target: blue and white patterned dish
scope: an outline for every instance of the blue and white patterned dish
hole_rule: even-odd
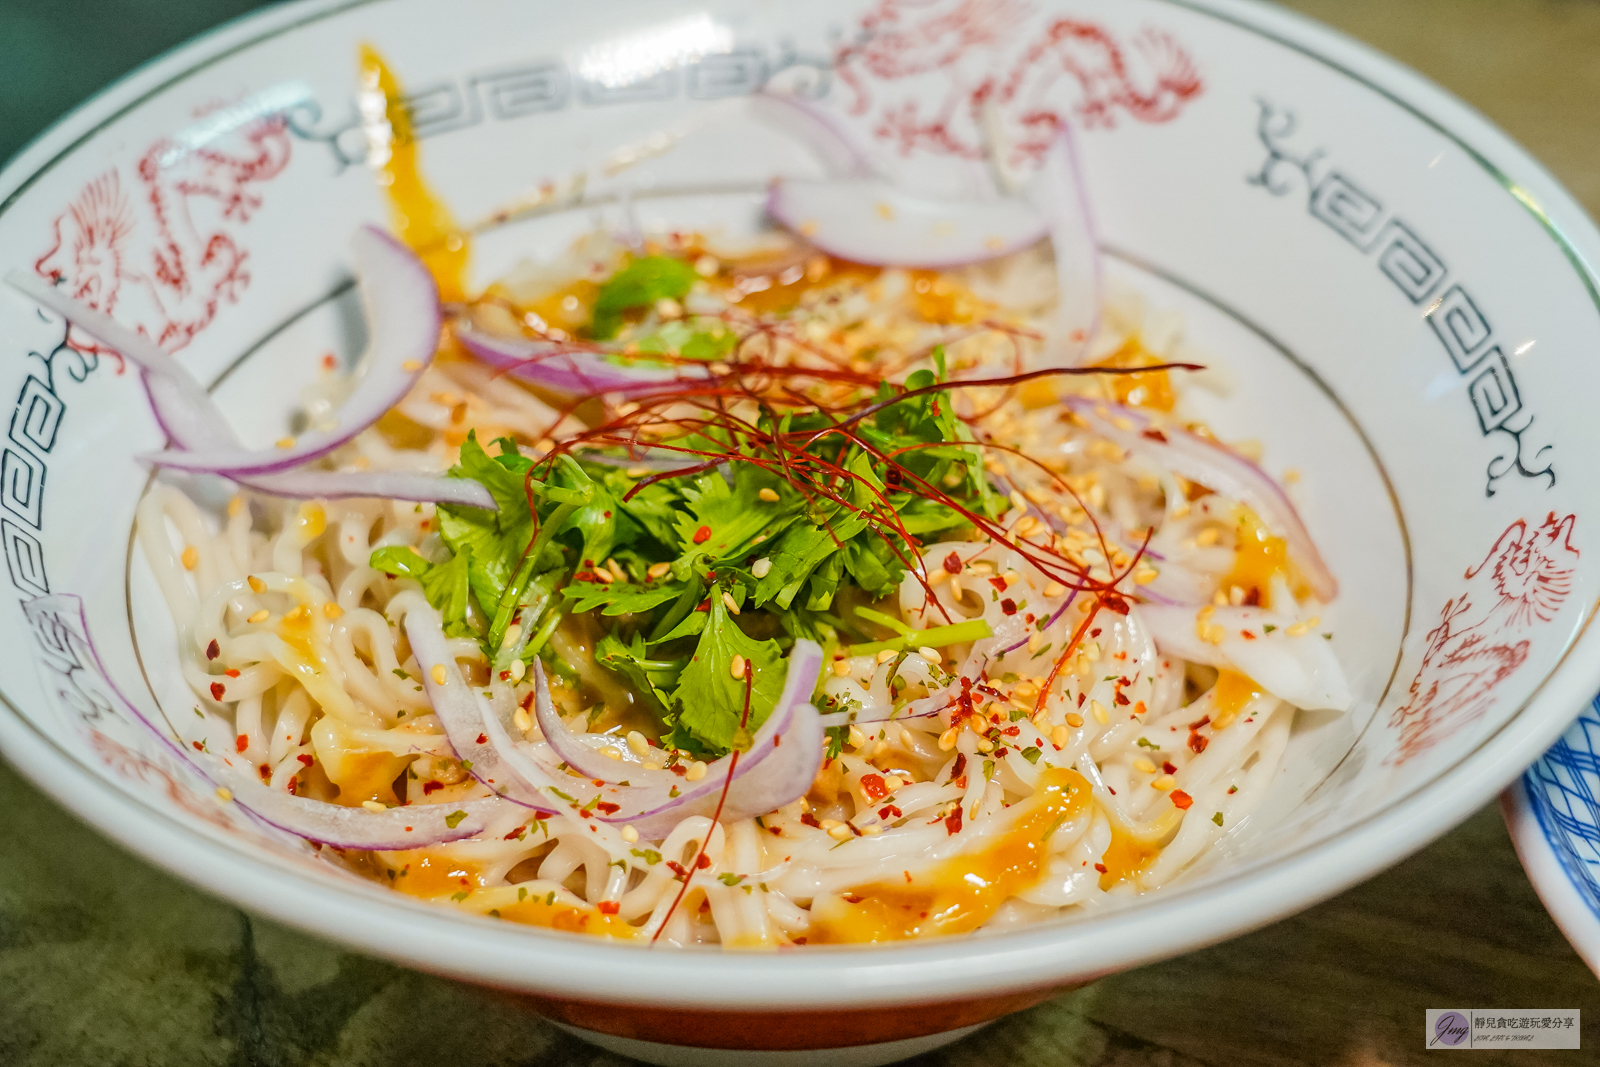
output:
[[[1562,738],[1503,795],[1503,812],[1523,865],[1551,915],[1582,958],[1600,975],[1600,699],[1598,695]]]

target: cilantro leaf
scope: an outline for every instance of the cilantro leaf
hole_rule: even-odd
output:
[[[793,522],[801,505],[798,492],[775,476],[752,464],[735,462],[732,486],[719,472],[712,471],[694,478],[692,484],[681,489],[688,511],[679,513],[676,530],[683,552],[717,560],[746,554],[742,551],[759,535],[774,536]],[[780,499],[771,502],[761,499],[762,489],[778,492]]]
[[[675,320],[664,324],[646,336],[637,339],[636,343],[639,353],[664,354],[682,358],[709,362],[726,357],[738,343],[738,335],[719,320],[711,320],[709,327],[701,329],[685,320]]]
[[[719,595],[712,593],[708,618],[690,663],[684,668],[673,696],[674,736],[687,733],[704,748],[725,752],[746,743],[774,708],[785,683],[785,667],[780,647],[775,640],[757,641],[745,635],[727,612]],[[751,679],[749,720],[741,729],[747,682],[733,677],[730,668],[734,655],[744,656]]]
[[[401,576],[421,580],[434,565],[410,547],[391,546],[376,550],[371,554],[369,565],[374,569],[392,576]]]
[[[647,611],[675,599],[682,591],[682,586],[669,582],[643,586],[619,582],[608,585],[597,582],[574,582],[564,587],[562,593],[568,603],[567,610],[576,614],[602,608],[602,615],[611,616]]]
[[[664,256],[647,256],[635,259],[615,274],[601,287],[595,303],[589,332],[594,339],[603,340],[613,337],[622,326],[624,312],[653,305],[660,299],[682,299],[698,278],[690,264]]]

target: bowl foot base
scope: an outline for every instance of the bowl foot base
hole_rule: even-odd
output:
[[[553,1021],[555,1026],[583,1040],[620,1055],[663,1067],[828,1067],[876,1067],[897,1062],[953,1043],[987,1025],[983,1023],[926,1036],[851,1047],[808,1050],[760,1051],[733,1049],[713,1049],[651,1042],[600,1033]]]

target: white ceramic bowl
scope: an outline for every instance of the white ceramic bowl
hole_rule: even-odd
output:
[[[1501,795],[1502,810],[1523,867],[1553,919],[1583,960],[1600,976],[1600,700],[1598,696],[1554,745]]]
[[[113,838],[184,877],[272,917],[416,967],[521,991],[564,1022],[632,1039],[738,1050],[859,1046],[856,1062],[886,1062],[1065,986],[1231,936],[1314,903],[1410,853],[1482,805],[1551,744],[1600,682],[1599,634],[1588,628],[1600,591],[1592,531],[1600,520],[1600,432],[1589,399],[1600,391],[1600,307],[1591,270],[1600,235],[1546,171],[1466,106],[1383,57],[1280,10],[1229,0],[753,4],[617,1],[605,4],[320,0],[278,7],[215,32],[129,77],[55,127],[0,175],[0,259],[89,289],[115,316],[167,340],[258,442],[278,438],[322,353],[360,351],[349,317],[347,238],[357,222],[385,220],[351,99],[356,44],[374,41],[410,87],[427,173],[464,219],[545,197],[544,209],[478,236],[474,276],[488,280],[527,251],[548,250],[630,199],[646,225],[749,226],[767,176],[819,168],[806,148],[754,120],[747,95],[764,82],[809,93],[874,143],[885,169],[952,190],[971,178],[975,95],[989,84],[1012,135],[1025,137],[1049,113],[1077,121],[1111,272],[1183,321],[1189,344],[1226,368],[1234,392],[1197,404],[1225,434],[1264,440],[1268,467],[1302,473],[1296,491],[1345,592],[1325,618],[1358,696],[1349,716],[1302,715],[1273,799],[1180,883],[1122,909],[999,936],[771,955],[652,951],[474,919],[359,882],[222,803],[186,760],[136,727],[123,699],[188,731],[191,702],[174,667],[169,626],[129,534],[147,474],[131,456],[160,442],[135,382],[112,358],[73,351],[62,326],[8,291],[0,299],[0,392],[17,399],[4,449],[0,526],[13,596],[1,610],[0,745],[24,773]]]

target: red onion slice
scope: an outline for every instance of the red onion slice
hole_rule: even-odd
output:
[[[441,324],[437,287],[429,271],[412,252],[373,226],[359,228],[353,240],[353,251],[371,337],[353,392],[336,414],[337,429],[317,429],[284,441],[286,446],[260,450],[232,449],[158,452],[143,458],[157,465],[227,475],[271,474],[295,468],[331,452],[379,419],[410,390],[436,352]]]
[[[609,786],[605,792],[623,805],[620,811],[596,816],[607,823],[632,825],[642,836],[663,839],[683,817],[712,814],[731,773],[722,819],[734,821],[775,810],[805,794],[815,778],[822,759],[824,735],[819,716],[809,700],[822,666],[822,650],[813,641],[799,640],[791,651],[784,689],[774,709],[736,761],[731,754],[708,765],[705,776],[693,783],[666,770],[648,771],[635,764],[620,764],[584,744],[561,720],[551,700],[541,665],[535,660],[535,708],[541,730],[553,753],[579,773],[597,781],[612,781],[625,772],[629,786]]]
[[[822,180],[780,179],[773,184],[765,207],[772,218],[829,254],[868,265],[937,268],[958,266],[996,258],[1032,245],[1048,234],[1047,218],[1033,205],[1016,198],[954,201],[922,197],[880,177],[854,177]]]
[[[1061,401],[1087,422],[1093,431],[1129,451],[1140,454],[1178,474],[1249,506],[1273,534],[1285,538],[1294,561],[1301,567],[1314,594],[1326,603],[1338,595],[1338,582],[1322,558],[1310,534],[1285,492],[1263,469],[1233,451],[1172,424],[1155,425],[1150,416],[1135,408],[1070,395]],[[1128,429],[1117,423],[1126,421]]]
[[[1347,680],[1329,642],[1316,632],[1291,633],[1292,618],[1259,608],[1214,606],[1202,621],[1195,607],[1139,605],[1133,610],[1149,630],[1159,649],[1170,656],[1243,673],[1276,697],[1303,709],[1347,710],[1353,699]],[[1198,629],[1202,623],[1218,627],[1216,644],[1202,638]]]
[[[6,275],[7,283],[106,344],[139,367],[155,419],[176,447],[190,451],[225,452],[241,449],[240,442],[219,408],[189,371],[148,338],[83,305],[27,274],[14,270]],[[476,481],[412,472],[361,471],[357,472],[295,471],[274,475],[241,476],[234,480],[262,492],[287,498],[322,499],[357,496],[457,504],[496,510],[492,495]]]
[[[526,338],[511,338],[484,332],[459,319],[454,326],[456,337],[466,349],[488,365],[536,385],[565,394],[583,395],[607,392],[633,392],[671,388],[703,380],[708,371],[698,366],[665,367],[642,361],[636,366],[620,363],[607,350]]]
[[[55,594],[26,601],[21,605],[34,631],[50,634],[125,712],[172,754],[211,784],[227,787],[233,802],[262,822],[314,842],[342,849],[367,850],[405,849],[462,839],[482,832],[505,803],[494,797],[456,803],[400,807],[377,812],[361,807],[345,807],[281,792],[258,781],[253,768],[238,769],[225,757],[202,760],[147,718],[113,681],[92,641],[81,598],[74,594]]]
[[[821,159],[830,171],[842,175],[865,176],[872,173],[873,168],[865,150],[830,111],[807,98],[789,93],[761,90],[748,98],[756,115],[775,127],[805,142]]]
[[[1058,299],[1055,332],[1046,349],[1046,361],[1059,366],[1076,366],[1084,362],[1099,328],[1103,295],[1102,265],[1093,213],[1072,128],[1064,123],[1043,157],[1041,168],[1023,195],[1047,221],[1057,272]]]
[[[508,765],[485,731],[485,719],[490,713],[480,695],[467,683],[450,651],[438,613],[416,593],[401,593],[389,604],[389,614],[403,613],[406,635],[420,667],[426,694],[457,756],[475,779],[513,803],[550,815],[558,813],[515,769]],[[445,676],[442,683],[437,680],[436,671]]]

